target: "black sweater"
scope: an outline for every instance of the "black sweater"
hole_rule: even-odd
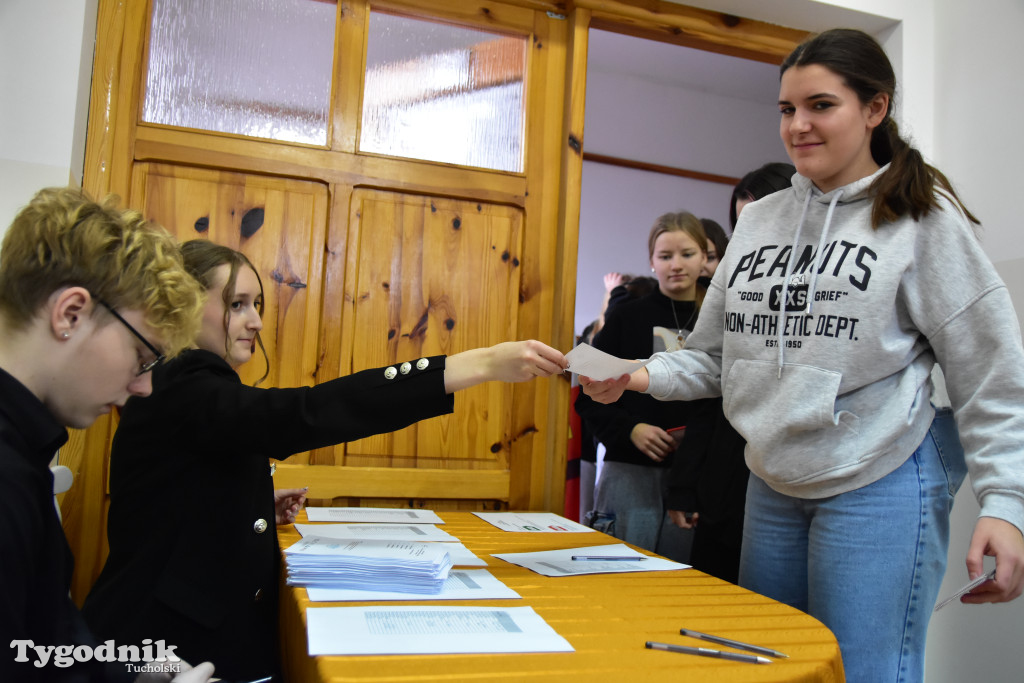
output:
[[[686,425],[692,410],[702,402],[659,401],[648,395],[628,390],[619,400],[611,404],[599,404],[581,392],[575,404],[576,409],[596,439],[606,446],[605,460],[654,467],[669,467],[672,457],[657,463],[636,448],[630,438],[631,431],[637,423],[648,423],[665,429]],[[618,305],[607,313],[605,325],[594,339],[594,347],[620,358],[633,359],[645,359],[661,348],[655,349],[653,328],[657,326],[676,331],[677,323],[685,329],[692,329],[696,319],[694,302],[674,302],[656,289],[646,296]]]

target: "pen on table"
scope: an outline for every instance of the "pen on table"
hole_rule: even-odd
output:
[[[769,648],[764,647],[741,642],[684,628],[680,628],[680,634],[691,637],[700,639],[719,644],[746,650],[770,656],[784,658],[788,658],[788,655]]]
[[[644,646],[649,649],[654,649],[687,654],[751,663],[768,664],[773,662],[765,657],[704,648],[697,648],[679,645],[675,645],[651,641],[647,641]]]
[[[647,559],[645,556],[602,556],[580,555],[574,555],[570,558],[574,561],[642,561]]]

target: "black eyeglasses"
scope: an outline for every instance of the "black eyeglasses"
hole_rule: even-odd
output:
[[[155,355],[154,359],[141,364],[136,376],[140,376],[152,370],[165,361],[166,357],[137,330],[129,323],[111,306],[104,301],[96,299],[103,306],[135,336]]]

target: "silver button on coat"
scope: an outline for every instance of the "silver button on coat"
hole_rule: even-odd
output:
[[[429,364],[429,360],[426,358],[421,358],[416,362],[416,366],[418,370],[425,370]]]
[[[265,519],[259,518],[261,519],[256,520],[253,526],[254,531],[261,534],[261,533],[265,532],[268,527],[268,523]]]
[[[392,366],[393,367],[388,367],[385,371],[385,377],[389,380],[393,379],[398,375],[396,368]]]
[[[400,365],[400,370],[401,374],[406,375],[411,371],[412,367],[411,363],[407,362],[403,362],[401,366]]]

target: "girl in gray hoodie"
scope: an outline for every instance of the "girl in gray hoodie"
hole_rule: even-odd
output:
[[[966,561],[971,579],[983,575],[983,555],[995,556],[996,576],[963,598],[964,602],[1004,602],[1018,597],[1024,584],[1024,361],[1019,326],[1007,290],[973,234],[977,220],[962,204],[947,179],[900,136],[892,113],[896,79],[885,53],[874,39],[859,31],[839,29],[817,35],[796,48],[781,66],[780,135],[797,170],[790,187],[745,208],[685,350],[660,354],[632,376],[601,382],[581,381],[584,391],[598,401],[613,401],[627,388],[663,399],[687,400],[722,395],[725,415],[747,442],[745,458],[750,471],[740,574],[741,585],[811,613],[836,633],[849,681],[922,681],[927,624],[944,574],[953,498],[968,468],[981,509]],[[931,371],[936,361],[943,369],[955,416],[933,407]]]

